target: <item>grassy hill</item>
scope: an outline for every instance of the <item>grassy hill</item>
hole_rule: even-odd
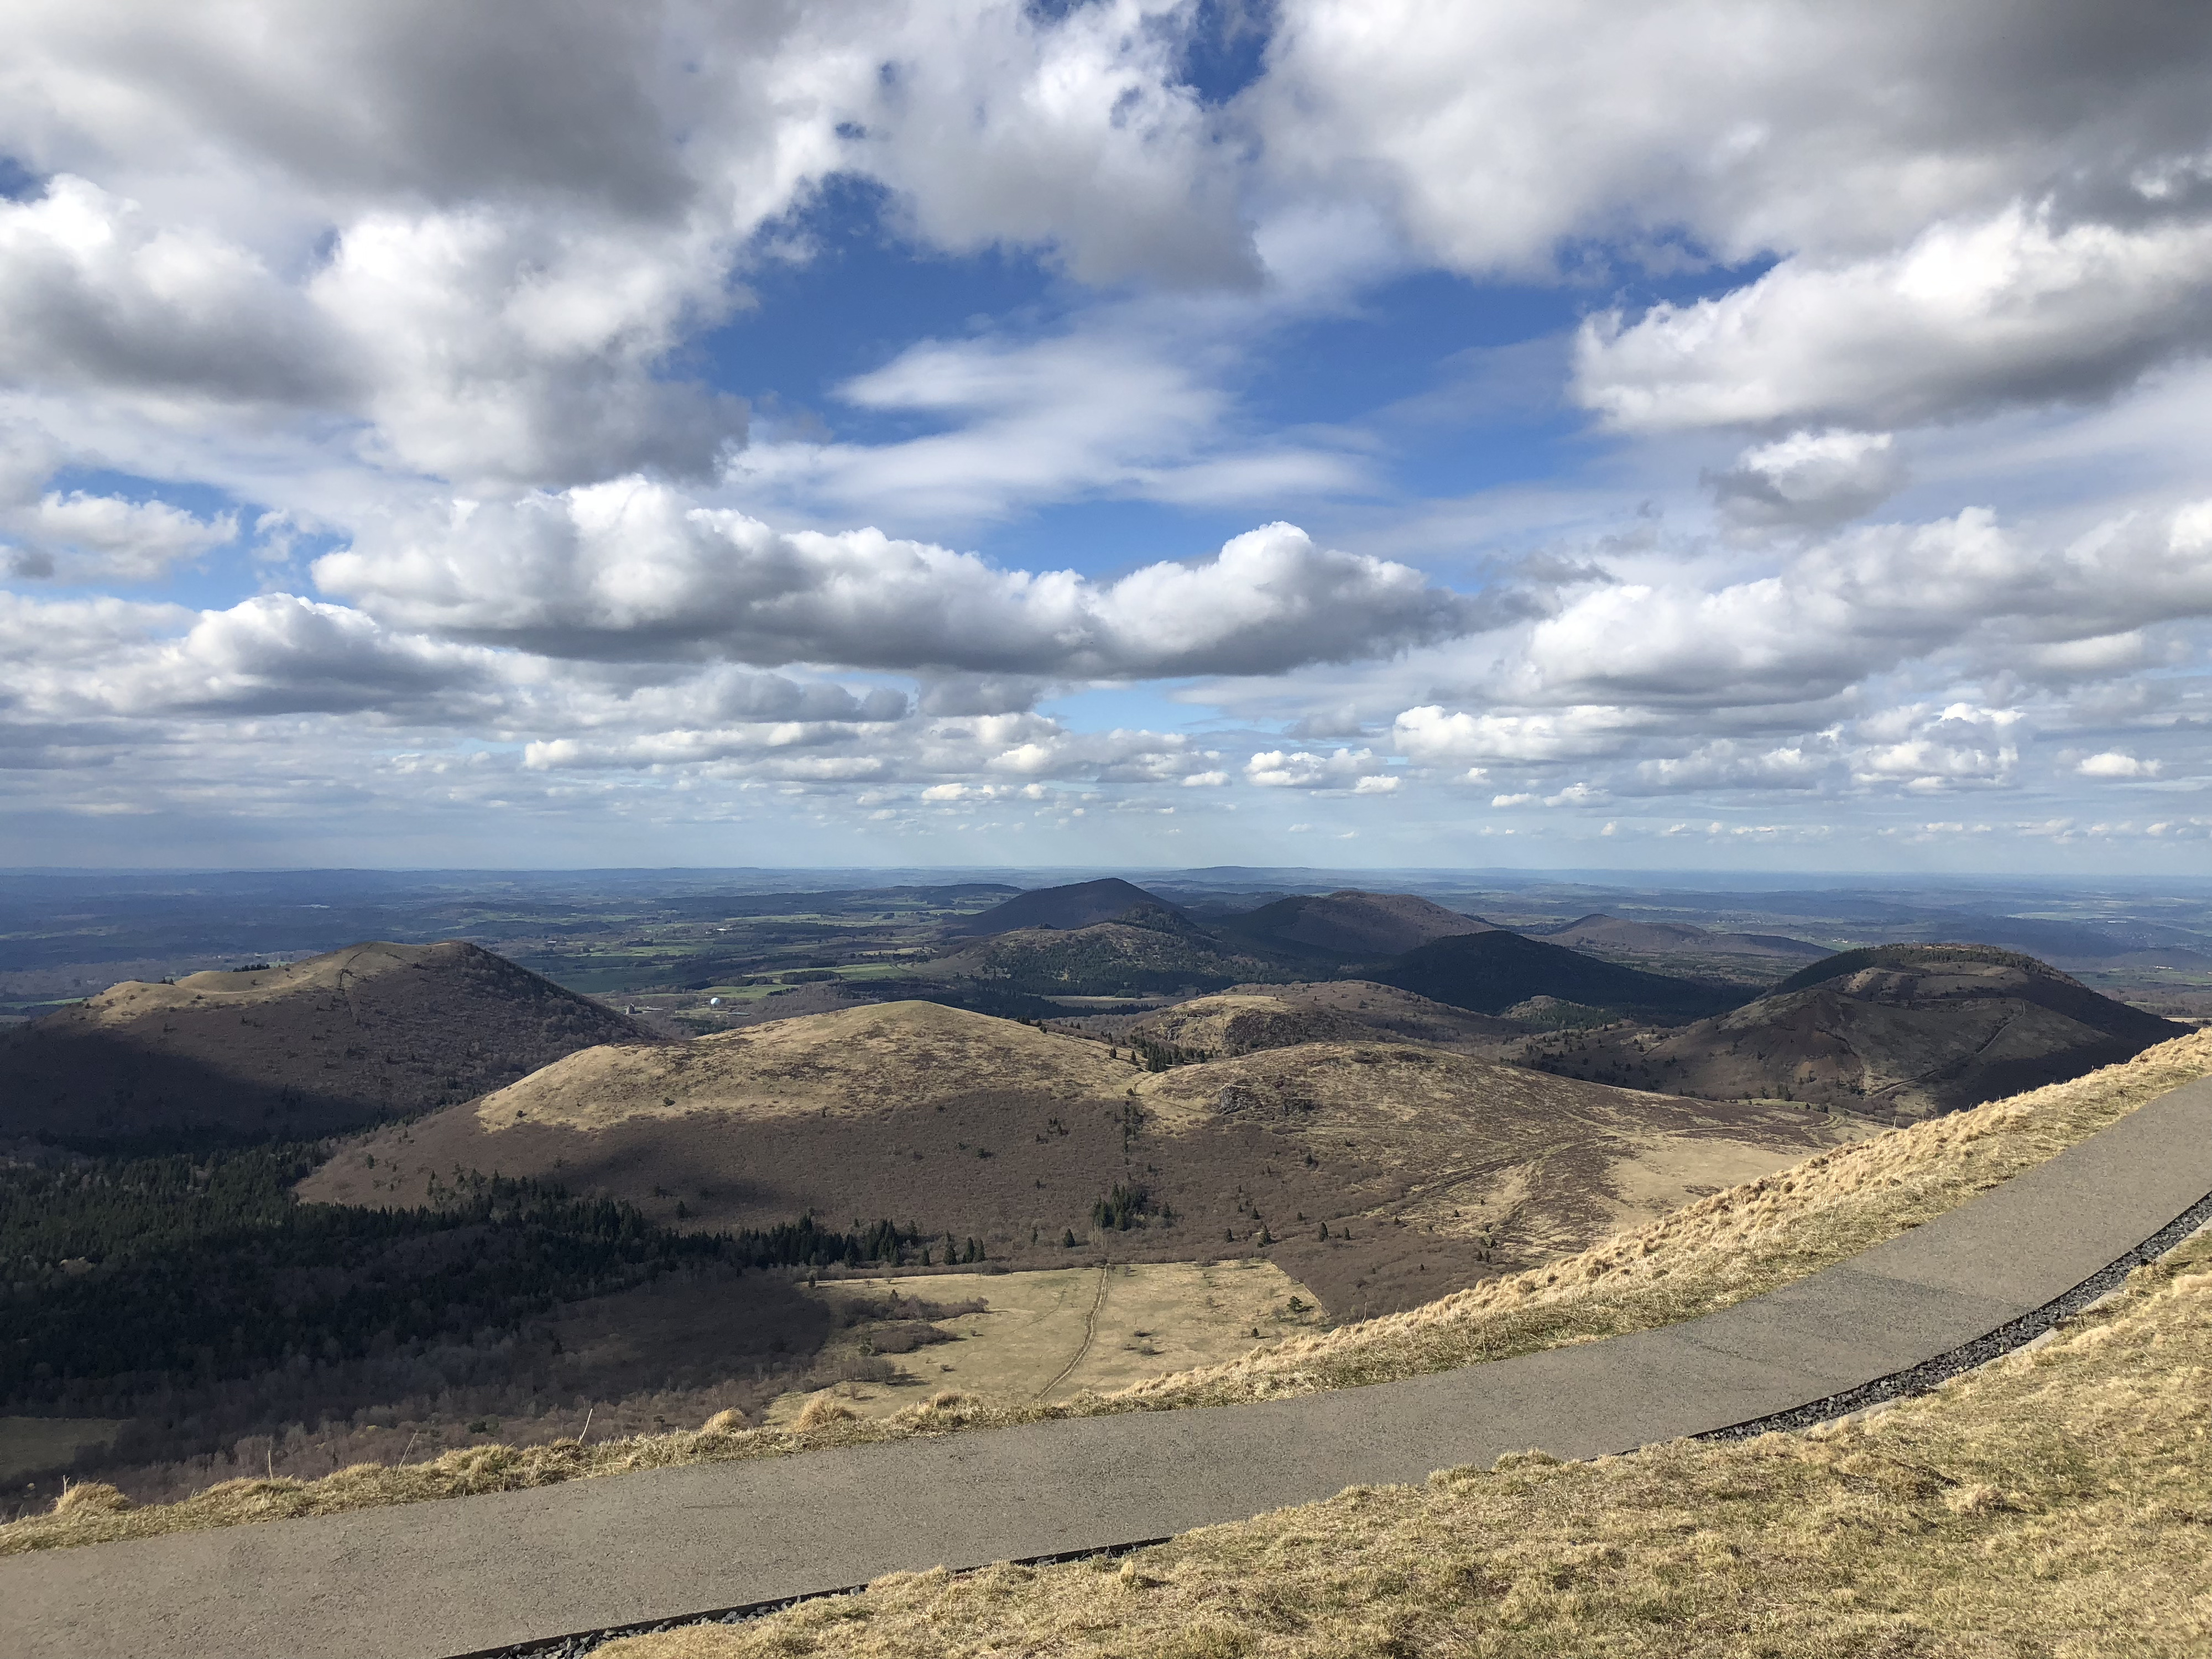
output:
[[[76,1143],[165,1143],[307,1138],[417,1113],[468,1098],[592,1044],[651,1041],[636,1023],[478,947],[457,941],[424,945],[368,943],[276,968],[195,974],[173,983],[126,982],[0,1036],[0,1135],[52,1136]]]
[[[1526,1035],[1527,1028],[1518,1022],[1485,1016],[1370,981],[1349,980],[1233,988],[1225,993],[1200,997],[1126,1022],[1127,1036],[1192,1058],[1209,1059],[1316,1042],[1402,1041],[1492,1051]]]
[[[560,1180],[576,1191],[633,1200],[654,1221],[702,1227],[763,1227],[807,1212],[837,1222],[879,1216],[983,1243],[992,1261],[1013,1267],[1063,1266],[1071,1232],[1086,1251],[1109,1241],[1115,1261],[1203,1261],[1248,1253],[1264,1237],[1283,1266],[1338,1315],[1411,1305],[1512,1264],[1544,1260],[1611,1231],[1628,1202],[1663,1210],[1698,1184],[1724,1184],[1850,1133],[1820,1116],[1775,1108],[1719,1108],[1562,1079],[1401,1041],[1310,1043],[1151,1073],[1131,1048],[927,1003],[908,1001],[769,1023],[678,1045],[584,1051],[483,1099],[375,1133],[346,1148],[301,1186],[302,1197],[357,1204],[416,1202],[453,1166]],[[1118,1190],[1143,1196],[1108,1228],[1097,1212]]]
[[[1442,939],[1419,947],[1368,973],[1370,978],[1446,1003],[1487,1014],[1501,1014],[1518,1004],[1538,997],[1607,1010],[1659,1023],[1686,1021],[1713,1013],[1741,1000],[1741,994],[1701,982],[1623,967],[1556,945],[1500,930]]]
[[[1784,1097],[1914,1116],[1956,1109],[2120,1061],[2186,1029],[2102,996],[2033,957],[1980,945],[1887,945],[1843,952],[1804,968],[1749,1005],[1655,1039],[1620,1031],[1561,1041],[1539,1062],[1562,1073],[1717,1098]]]

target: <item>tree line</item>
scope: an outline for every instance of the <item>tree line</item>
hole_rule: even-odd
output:
[[[314,1146],[271,1146],[210,1152],[0,1168],[0,1403],[49,1407],[99,1379],[140,1388],[206,1385],[285,1367],[325,1364],[484,1333],[522,1333],[563,1304],[619,1291],[684,1267],[813,1268],[919,1261],[928,1247],[918,1228],[883,1220],[843,1231],[805,1217],[768,1229],[702,1234],[661,1227],[627,1201],[575,1197],[548,1183],[456,1170],[430,1206],[380,1209],[298,1201],[289,1189],[318,1161]]]

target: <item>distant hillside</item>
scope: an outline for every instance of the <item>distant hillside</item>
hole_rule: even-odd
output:
[[[451,942],[425,945],[369,943],[275,969],[195,974],[170,985],[129,981],[0,1036],[0,1135],[47,1135],[91,1142],[276,1137],[298,1139],[350,1129],[470,1098],[594,1043],[651,1042],[641,1026],[471,944]]]
[[[1622,1091],[1406,1042],[1310,1043],[1151,1073],[1128,1048],[930,1004],[907,1001],[763,1024],[676,1046],[600,1048],[574,1055],[495,1094],[356,1141],[301,1185],[301,1197],[375,1206],[412,1202],[455,1167],[556,1177],[572,1191],[634,1199],[654,1220],[707,1228],[770,1226],[809,1211],[829,1224],[879,1216],[981,1242],[990,1260],[1018,1267],[1064,1265],[1068,1236],[1119,1261],[1204,1261],[1249,1254],[1266,1233],[1270,1256],[1339,1310],[1406,1306],[1511,1264],[1533,1263],[1602,1235],[1628,1212],[1671,1209],[1695,1184],[1723,1184],[1784,1165],[1844,1133],[1820,1116],[1784,1109],[1711,1105]]]
[[[1024,929],[1044,928],[1074,929],[1112,921],[1139,907],[1163,908],[1180,916],[1182,912],[1135,885],[1115,877],[1094,881],[1024,892],[988,909],[946,925],[946,936],[988,936]]]
[[[1954,1110],[2083,1074],[2185,1032],[2186,1029],[2102,996],[2035,958],[1982,945],[1893,945],[1844,951],[1804,968],[1756,1001],[1639,1047],[1642,1039],[1603,1032],[1560,1042],[1543,1064],[1567,1073],[1712,1098],[1784,1098],[1918,1116]]]
[[[1196,1057],[1225,1057],[1310,1042],[1395,1041],[1492,1051],[1527,1034],[1528,1028],[1516,1021],[1487,1017],[1374,981],[1347,980],[1272,986],[1248,985],[1176,1005],[1127,1022],[1127,1036]]]
[[[1269,963],[1224,945],[1174,909],[1147,900],[1107,922],[1066,929],[1026,928],[993,936],[928,965],[931,975],[1032,996],[1109,996],[1218,988],[1270,972]]]
[[[1826,947],[1781,935],[1713,931],[1687,924],[1636,922],[1595,913],[1540,934],[1544,939],[1570,947],[1652,955],[1699,953],[1808,960],[1828,955]]]
[[[1440,939],[1413,950],[1370,975],[1371,978],[1440,1001],[1485,1013],[1498,1014],[1518,1004],[1537,997],[1601,1008],[1662,1024],[1708,1016],[1740,1000],[1742,994],[1692,981],[1613,964],[1560,945],[1498,929]]]
[[[1438,939],[1490,931],[1492,925],[1413,895],[1376,893],[1347,889],[1322,896],[1290,896],[1215,924],[1222,937],[1265,951],[1352,961],[1375,961],[1395,956]]]

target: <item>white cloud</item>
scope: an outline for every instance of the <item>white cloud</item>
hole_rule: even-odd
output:
[[[197,558],[236,538],[239,525],[234,513],[205,520],[160,501],[137,502],[74,490],[68,493],[49,492],[34,502],[14,510],[0,507],[0,527],[12,532],[31,551],[16,555],[15,568],[18,575],[60,576],[71,580],[149,581],[167,574],[173,566]]]
[[[637,657],[707,651],[761,665],[805,661],[999,675],[1114,676],[1279,672],[1301,664],[1382,654],[1466,630],[1474,613],[1468,602],[1403,565],[1318,548],[1296,526],[1272,525],[1233,538],[1209,561],[1149,564],[1105,586],[1071,572],[1002,571],[972,556],[872,532],[781,533],[735,511],[700,507],[666,485],[636,477],[512,503],[486,503],[441,523],[395,526],[316,562],[319,584],[398,623],[574,656]]]
[[[2085,757],[2074,769],[2081,776],[2100,779],[2128,779],[2155,776],[2160,769],[2159,762],[2142,760],[2122,751],[2108,750]]]
[[[1606,705],[1585,705],[1540,713],[1476,714],[1431,704],[1405,710],[1395,720],[1392,741],[1398,749],[1420,761],[1445,762],[1476,757],[1492,760],[1542,762],[1613,751],[1639,726],[1649,723],[1628,709]],[[1468,781],[1480,781],[1482,769],[1476,767],[1465,775]]]
[[[2050,210],[2010,206],[1984,220],[1934,225],[1899,252],[1838,265],[1790,258],[1746,288],[1686,306],[1658,305],[1632,324],[1615,313],[1585,322],[1577,343],[1577,395],[1617,428],[1649,432],[1699,426],[1826,421],[1887,428],[1984,411],[2008,403],[2100,398],[2158,363],[2212,346],[2212,222],[2055,225]]]
[[[1778,248],[1861,249],[1907,240],[1931,221],[2094,176],[2143,197],[2185,198],[2197,182],[2187,160],[2203,152],[2201,80],[2212,38],[2203,17],[2180,8],[2114,29],[2068,5],[1962,0],[1939,11],[1890,4],[1778,9],[1759,0],[1659,0],[1627,13],[1591,0],[1511,0],[1439,9],[1414,0],[1304,0],[1285,6],[1269,76],[1250,100],[1276,175],[1306,190],[1377,195],[1395,204],[1410,235],[1462,270],[1544,270],[1564,240],[1608,234],[1634,248],[1685,236],[1733,262]]]
[[[1079,279],[1099,283],[1142,276],[1188,283],[1251,283],[1259,274],[1236,198],[1237,176],[1192,88],[1181,82],[1180,51],[1194,19],[1190,6],[1133,0],[1098,0],[1052,18],[1018,3],[916,7],[906,11],[869,118],[870,134],[849,150],[850,161],[907,195],[916,227],[937,246],[968,252],[1004,242],[1049,245]]]
[[[1362,793],[1388,793],[1397,782],[1385,773],[1386,761],[1367,749],[1354,750],[1340,747],[1328,755],[1303,750],[1270,750],[1253,754],[1245,764],[1246,781],[1260,787],[1341,790]]]
[[[1607,791],[1578,781],[1554,794],[1543,798],[1546,806],[1589,806],[1606,804],[1612,799]]]
[[[1746,449],[1731,469],[1710,479],[1724,520],[1741,529],[1756,530],[1771,526],[1829,527],[1864,514],[1891,495],[1903,483],[1904,469],[1892,435],[1834,429],[1796,432],[1781,440]]]
[[[2101,638],[2151,623],[2212,613],[2212,544],[2201,507],[2191,507],[2166,516],[2126,515],[2063,542],[2021,533],[1978,507],[1929,525],[1872,526],[1817,544],[1776,573],[1713,587],[1622,584],[1584,592],[1529,629],[1521,691],[1563,703],[1676,702],[1716,706],[1813,702],[1940,647],[1981,636],[1991,648]],[[1423,731],[1444,729],[1443,715],[1413,711]]]

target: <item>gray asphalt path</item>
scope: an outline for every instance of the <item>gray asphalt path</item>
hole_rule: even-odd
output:
[[[850,1586],[893,1570],[971,1566],[1139,1541],[1330,1496],[1349,1485],[1418,1481],[1432,1471],[1537,1446],[1562,1457],[1588,1457],[1729,1426],[1870,1382],[1971,1341],[2078,1285],[2212,1192],[2212,1079],[2165,1095],[2077,1147],[1942,1217],[1796,1285],[1680,1326],[1385,1385],[1249,1406],[1069,1420],[887,1444],[623,1475],[554,1487],[23,1556],[0,1561],[0,1653],[23,1656],[445,1656]]]

